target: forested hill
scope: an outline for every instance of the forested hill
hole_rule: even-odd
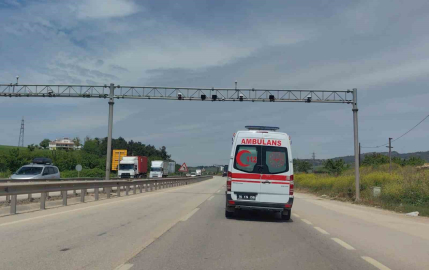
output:
[[[425,160],[427,162],[429,162],[429,151],[424,152],[420,152],[404,153],[402,154],[395,151],[392,151],[392,157],[398,157],[402,159],[408,159],[412,157],[418,157]],[[340,159],[344,160],[345,163],[350,164],[354,163],[354,155],[349,155],[351,156],[346,156],[331,158],[335,160]],[[323,164],[324,159],[315,159],[314,162],[315,162],[315,166],[318,166]],[[307,161],[313,164],[313,159],[301,159],[299,160]],[[367,155],[375,153],[375,152],[369,152],[371,153],[366,153],[362,154],[361,159],[363,159],[365,155]],[[378,152],[376,153],[382,154],[387,156],[389,152]]]

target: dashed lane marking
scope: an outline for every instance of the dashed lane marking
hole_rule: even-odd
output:
[[[307,224],[311,225],[312,224],[309,220],[305,219],[300,219]]]
[[[389,270],[391,269],[387,267],[376,260],[370,257],[364,256],[360,257],[363,259],[374,266],[380,270]]]
[[[319,227],[313,227],[318,231],[322,233],[322,234],[329,235],[329,233],[321,228]]]
[[[211,197],[206,200],[209,201],[215,197],[213,196],[211,196]]]
[[[337,238],[330,238],[334,241],[348,250],[355,250],[355,248],[343,241]]]
[[[180,220],[182,221],[186,221],[199,210],[199,208],[195,208],[195,209],[186,215]]]
[[[123,264],[114,269],[117,270],[128,270],[132,268],[133,266],[133,264]]]

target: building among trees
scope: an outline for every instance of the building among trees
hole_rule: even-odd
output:
[[[80,150],[81,148],[81,146],[75,144],[74,140],[72,140],[68,138],[64,138],[62,139],[58,139],[49,142],[49,150],[61,150],[59,149],[66,150]]]

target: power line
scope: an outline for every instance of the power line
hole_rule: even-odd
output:
[[[420,121],[420,122],[403,134],[397,138],[395,138],[392,142],[396,141],[403,137],[413,130],[428,118],[429,118],[429,115],[428,115],[424,118]],[[369,147],[361,147],[364,148],[379,148],[387,145],[390,143],[385,143],[385,144],[377,146]]]

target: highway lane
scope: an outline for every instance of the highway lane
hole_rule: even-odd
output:
[[[292,220],[288,222],[279,221],[275,215],[246,212],[240,213],[236,219],[225,219],[224,212],[225,196],[218,193],[199,206],[199,210],[187,220],[178,224],[124,265],[122,269],[129,268],[133,270],[142,269],[319,269],[429,269],[429,219],[407,217],[402,214],[351,204],[321,199],[312,195],[300,194],[296,196]]]
[[[271,214],[240,213],[236,219],[225,219],[224,214],[225,197],[224,192],[225,178],[216,177],[211,180],[188,186],[95,202],[0,218],[0,269],[116,269],[217,269],[384,269],[429,269],[429,218],[414,218],[373,208],[320,199],[312,195],[296,194],[292,220],[285,223]]]

